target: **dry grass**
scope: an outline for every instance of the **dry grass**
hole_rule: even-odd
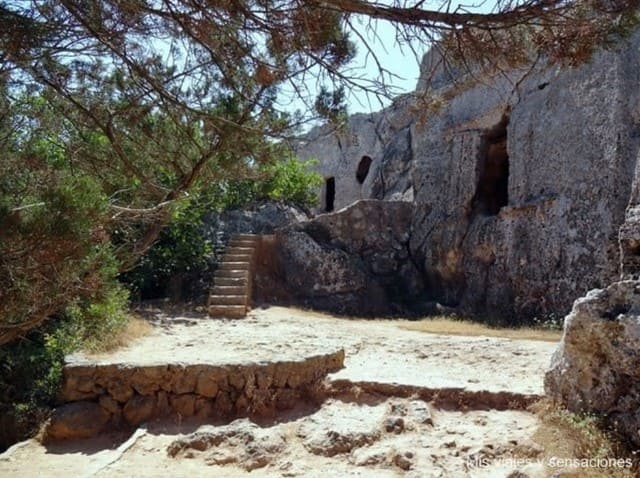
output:
[[[106,337],[98,344],[93,344],[86,352],[95,355],[110,352],[128,345],[139,338],[149,335],[153,329],[153,325],[138,315],[130,314],[127,322],[117,333],[112,336]]]
[[[557,473],[560,469],[549,466],[554,458],[567,459],[626,459],[630,458],[617,441],[599,427],[597,419],[590,416],[580,416],[558,407],[549,400],[542,400],[531,407],[531,411],[537,414],[540,419],[541,424],[532,440],[544,447],[544,459],[550,472]],[[632,459],[634,466],[629,468],[611,466],[607,467],[586,466],[570,469],[564,469],[556,476],[582,478],[630,478],[637,477],[640,470],[636,461]]]
[[[449,335],[472,336],[485,336],[514,339],[523,340],[536,340],[554,342],[558,342],[562,335],[561,331],[527,327],[525,328],[494,328],[480,323],[443,317],[436,317],[414,321],[409,321],[405,320],[395,321],[388,321],[403,329],[434,334]]]
[[[330,313],[295,307],[289,307],[283,310],[294,312],[296,316],[308,318],[352,320],[373,320],[377,323],[384,323],[407,330],[442,335],[471,336],[483,336],[523,340],[535,340],[553,342],[560,342],[562,331],[537,327],[505,328],[493,327],[480,323],[453,317],[443,316],[428,317],[420,320],[392,319],[383,318],[377,319],[366,319],[361,317],[347,316],[337,316]]]

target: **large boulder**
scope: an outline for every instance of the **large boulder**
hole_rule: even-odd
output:
[[[405,311],[423,292],[422,277],[412,260],[408,246],[412,213],[412,203],[400,201],[363,200],[334,213],[321,215],[311,220],[277,231],[273,254],[277,255],[277,264],[273,269],[279,272],[279,278],[275,278],[268,283],[282,282],[293,302],[304,305],[343,314],[372,315]]]
[[[604,416],[636,445],[640,445],[640,281],[628,280],[614,283],[604,289],[593,290],[584,297],[576,301],[570,314],[566,317],[562,341],[552,359],[551,367],[545,377],[545,391],[551,397],[574,412],[593,412]]]
[[[95,402],[83,401],[79,401],[65,404],[55,409],[51,418],[45,428],[44,441],[85,438],[91,437],[97,434],[105,428],[111,418],[110,412]]]

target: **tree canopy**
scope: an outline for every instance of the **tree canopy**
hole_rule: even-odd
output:
[[[358,85],[375,94],[386,94],[384,82],[354,78],[343,70],[355,54],[356,21],[386,20],[396,25],[398,41],[411,45],[429,42],[445,51],[445,60],[469,54],[477,61],[493,61],[500,56],[517,63],[535,52],[555,61],[581,61],[597,46],[635,25],[638,0],[548,0],[498,1],[491,13],[475,13],[447,2],[429,10],[424,1],[300,0],[18,0],[0,2],[0,145],[3,172],[0,187],[0,345],[14,340],[78,298],[94,298],[119,273],[131,269],[155,240],[180,203],[209,183],[250,176],[255,167],[288,156],[280,139],[296,133],[296,128],[307,116],[281,110],[277,99],[284,85],[325,117],[334,118],[344,111],[344,90]],[[318,91],[309,91],[308,76],[320,76]]]

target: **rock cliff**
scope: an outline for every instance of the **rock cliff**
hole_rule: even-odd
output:
[[[636,34],[610,50],[598,52],[588,63],[574,69],[548,65],[543,62],[518,69],[469,75],[443,70],[427,75],[435,54],[425,56],[423,75],[414,94],[401,97],[391,107],[371,115],[353,115],[342,129],[335,131],[326,126],[313,129],[296,147],[300,158],[319,158],[318,170],[327,180],[319,194],[322,213],[343,207],[361,198],[393,199],[412,202],[412,217],[408,228],[410,253],[426,283],[428,298],[479,315],[505,318],[515,323],[568,312],[574,299],[592,288],[604,286],[619,276],[622,259],[617,236],[622,225],[626,262],[633,263],[640,247],[633,214],[624,212],[638,194],[637,167],[640,144],[640,34]],[[442,100],[438,109],[423,101],[425,95]]]
[[[277,230],[272,241],[264,241],[263,247],[269,248],[261,254],[272,258],[266,267],[258,265],[259,279],[263,268],[268,280],[257,280],[256,292],[259,297],[276,296],[277,301],[283,300],[337,313],[355,315],[372,315],[410,312],[408,305],[420,302],[419,297],[423,292],[423,282],[410,254],[408,233],[412,216],[412,207],[410,203],[398,201],[363,200],[332,214],[327,214]]]

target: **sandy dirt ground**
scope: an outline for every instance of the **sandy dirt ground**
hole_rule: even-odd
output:
[[[362,382],[393,383],[435,388],[458,387],[472,390],[505,391],[535,394],[543,394],[542,379],[556,345],[550,342],[517,340],[488,337],[443,336],[405,330],[389,321],[342,319],[318,313],[280,307],[255,310],[244,320],[191,319],[184,317],[160,317],[154,332],[118,352],[100,356],[73,355],[69,360],[73,363],[96,363],[101,364],[126,363],[145,365],[184,363],[223,364],[264,363],[297,359],[343,348],[346,353],[346,368],[330,378]]]
[[[90,357],[79,354],[69,358],[73,362],[156,364],[177,363],[236,364],[290,360],[343,347],[346,353],[345,368],[328,377],[328,383],[353,384],[351,392],[333,396],[317,407],[302,406],[269,422],[255,424],[243,418],[228,424],[206,424],[166,420],[149,423],[130,433],[113,433],[86,440],[43,445],[34,440],[18,444],[0,456],[0,477],[129,477],[133,476],[292,477],[531,477],[552,476],[537,460],[544,452],[532,439],[539,424],[536,416],[520,409],[440,408],[418,396],[389,396],[389,386],[486,392],[490,394],[542,395],[542,377],[557,344],[486,337],[441,336],[406,330],[391,322],[340,319],[325,315],[285,308],[256,309],[246,319],[233,321],[157,315],[154,332],[121,350],[107,355]],[[372,392],[376,384],[387,386],[385,394]],[[361,384],[372,386],[358,395]]]

